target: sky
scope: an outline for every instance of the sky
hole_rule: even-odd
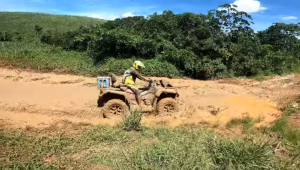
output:
[[[177,13],[190,12],[207,14],[208,11],[212,9],[218,9],[219,5],[226,4],[234,4],[238,5],[238,10],[246,12],[251,15],[255,24],[251,27],[256,31],[264,30],[274,23],[276,22],[293,23],[300,23],[300,0],[0,0],[0,11],[21,12],[36,12],[56,14],[62,14],[82,16],[86,16],[110,20],[123,17],[138,15],[143,15],[145,16],[150,15],[156,12],[160,13],[165,10],[170,10],[177,14]]]

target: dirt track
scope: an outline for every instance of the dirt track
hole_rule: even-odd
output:
[[[99,92],[96,87],[96,79],[78,76],[47,74],[43,74],[28,72],[21,72],[16,70],[0,69],[0,124],[4,127],[11,127],[22,128],[28,126],[39,127],[48,126],[58,121],[66,120],[77,123],[80,122],[95,124],[103,123],[113,125],[118,120],[113,120],[101,118],[99,114],[100,109],[97,106],[97,99]],[[277,107],[277,103],[282,100],[287,101],[287,99],[299,94],[299,80],[298,76],[292,75],[282,77],[276,77],[260,83],[255,81],[245,80],[207,81],[190,80],[172,79],[167,81],[178,87],[180,95],[180,112],[170,117],[157,117],[150,115],[146,115],[142,122],[147,125],[151,125],[166,124],[172,126],[176,126],[190,124],[209,124],[213,125],[217,123],[223,125],[234,117],[238,118],[247,115],[254,117],[261,117],[265,119],[261,124],[269,123],[275,120],[280,114]]]

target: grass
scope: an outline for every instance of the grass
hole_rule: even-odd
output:
[[[284,157],[276,152],[276,146],[268,142],[272,138],[265,134],[264,138],[250,137],[235,139],[230,139],[220,136],[200,127],[180,127],[176,128],[166,127],[143,127],[141,124],[141,113],[136,111],[124,116],[123,120],[120,125],[114,127],[100,126],[85,126],[73,124],[70,128],[62,130],[58,126],[53,129],[43,129],[41,130],[29,128],[26,130],[18,130],[4,129],[0,130],[0,169],[47,169],[51,170],[60,169],[131,169],[199,169],[218,170],[237,169],[242,170],[259,169],[288,169],[293,170],[299,169],[300,165],[299,156],[300,133],[299,129],[293,129],[289,126],[288,117],[297,114],[299,110],[292,104],[283,109],[284,116],[276,121],[274,125],[268,129],[282,136],[285,142],[283,147],[288,149]],[[234,119],[226,125],[231,128],[240,125],[245,129],[249,129],[256,123],[261,122],[261,117],[254,119],[247,117],[240,119]],[[80,129],[80,133],[69,133],[75,129]]]
[[[107,76],[110,72],[114,72],[117,75],[122,75],[126,69],[130,68],[135,58],[118,60],[113,58],[109,58],[98,65],[94,65],[93,59],[84,52],[66,51],[58,47],[32,42],[0,42],[0,66],[5,67],[9,66],[9,67],[25,69],[31,69],[40,72],[51,72],[62,73],[75,74],[94,77],[104,75],[102,76]],[[176,77],[180,74],[174,66],[165,62],[159,62],[155,59],[150,60],[143,60],[144,64],[148,66],[142,71],[142,75],[148,75],[162,77]],[[166,71],[164,68],[166,67],[170,68]]]
[[[198,127],[192,127],[170,128],[166,127],[152,128],[141,126],[141,116],[140,112],[134,112],[124,117],[123,121],[119,126],[113,127],[98,126],[85,128],[78,135],[70,135],[63,133],[58,133],[58,128],[51,131],[27,130],[0,130],[0,169],[7,169],[98,169],[102,168],[113,169],[228,169],[299,169],[296,165],[300,165],[298,160],[300,147],[300,130],[291,127],[288,120],[289,116],[297,114],[299,110],[289,105],[283,110],[284,116],[276,121],[274,125],[268,129],[283,137],[285,147],[289,148],[287,160],[280,158],[274,151],[274,146],[257,138],[245,138],[231,140],[214,134]],[[111,58],[96,66],[90,57],[85,53],[70,51],[65,51],[59,48],[32,42],[0,42],[0,66],[8,66],[44,72],[58,72],[91,76],[104,75],[112,71],[118,74],[122,74],[124,70],[130,67],[134,58],[130,59],[118,60]],[[48,29],[55,28],[63,31],[75,29],[80,25],[102,22],[100,20],[94,19],[87,20],[87,18],[41,14],[23,13],[0,13],[0,25],[6,25],[2,29],[20,33],[26,35],[34,35],[34,26],[37,22],[43,27]],[[174,66],[167,63],[159,63],[155,59],[145,61],[146,66],[145,75],[174,77],[180,75]],[[241,125],[245,131],[251,129],[255,123],[259,123],[262,118],[254,119],[247,117],[240,119],[234,119],[226,126],[231,128]],[[262,81],[266,77],[258,75],[256,79]],[[165,67],[168,67],[170,72],[166,72]],[[24,23],[21,27],[17,27],[20,23]]]
[[[43,72],[61,72],[73,74],[92,75],[97,75],[97,68],[93,65],[93,61],[85,53],[81,53],[72,51],[65,51],[59,48],[53,47],[48,45],[44,45],[36,43],[14,42],[0,42],[0,60],[2,66],[8,66],[25,69],[32,69],[36,71]]]
[[[244,131],[246,131],[250,129],[255,125],[253,124],[259,123],[264,119],[261,117],[257,117],[259,118],[254,119],[248,116],[245,117],[241,118],[235,118],[228,122],[226,126],[228,127],[226,128],[233,128],[237,126],[242,125]]]
[[[295,104],[299,104],[300,102],[299,98],[294,102],[292,102],[282,109],[281,108],[282,113],[282,117],[276,120],[272,126],[268,127],[263,127],[259,129],[261,129],[266,133],[274,132],[279,135],[283,137],[284,141],[289,145],[291,145],[300,149],[300,128],[291,126],[291,124],[289,120],[290,116],[296,115],[299,114],[300,109],[296,107],[295,108]],[[228,127],[226,128],[233,128],[237,127],[241,125],[243,127],[243,131],[246,131],[253,128],[254,124],[259,123],[261,122],[263,118],[259,117],[255,119],[252,118],[248,116],[247,116],[243,118],[235,118],[228,122],[226,126]]]
[[[290,116],[296,115],[299,114],[300,110],[299,108],[292,106],[295,104],[299,104],[300,102],[299,98],[298,100],[297,98],[296,102],[292,102],[292,103],[287,105],[286,107],[282,109],[282,117],[276,120],[274,124],[270,129],[272,131],[280,134],[285,140],[285,141],[294,146],[300,149],[300,128],[298,127],[292,127],[290,122],[289,120]]]
[[[231,169],[247,170],[254,169],[260,170],[269,169],[298,169],[298,164],[294,165],[299,155],[295,154],[287,159],[279,157],[274,151],[274,147],[269,141],[269,137],[265,135],[266,139],[249,137],[237,139],[229,139],[215,134],[201,127],[180,127],[176,128],[166,127],[147,127],[141,126],[141,111],[134,111],[124,117],[122,122],[114,127],[100,126],[92,126],[81,124],[75,124],[68,122],[63,122],[72,126],[64,126],[64,130],[57,126],[44,129],[27,128],[26,130],[0,130],[0,169],[47,169],[51,170],[60,169],[118,169],[122,170],[133,169],[164,169],[168,170],[185,169],[206,169],[204,170]],[[247,124],[250,122],[258,122],[259,119],[254,120],[247,118],[235,122]],[[80,130],[75,134],[69,132],[73,129]]]
[[[285,117],[278,119],[275,123],[275,125],[270,129],[274,132],[276,132],[283,136],[282,137],[293,145],[295,146],[299,146],[299,150],[300,148],[300,129],[296,128],[291,128],[288,120],[287,117]]]
[[[5,31],[12,33],[18,33],[23,36],[32,37],[35,35],[35,26],[36,24],[40,25],[43,29],[51,29],[58,30],[63,32],[78,29],[81,25],[100,24],[106,21],[94,18],[77,16],[61,15],[57,15],[41,13],[21,12],[0,12],[0,22],[1,28],[0,32]]]
[[[300,100],[296,98],[296,101],[294,101],[288,104],[284,108],[280,109],[282,110],[282,116],[274,122],[272,126],[266,127],[262,127],[258,130],[264,134],[268,134],[275,141],[273,145],[276,145],[276,149],[274,150],[278,150],[278,155],[286,161],[281,168],[285,169],[289,169],[290,167],[294,167],[299,170],[300,166],[300,129],[299,125],[293,126],[293,124],[291,121],[291,116],[299,116],[300,110],[299,108],[295,107],[295,104],[299,104]],[[256,133],[258,133],[257,130]]]
[[[271,146],[260,141],[253,141],[245,139],[237,140],[229,140],[211,133],[201,128],[186,127],[176,128],[169,128],[165,127],[153,128],[144,127],[139,131],[134,133],[125,131],[122,128],[116,127],[94,126],[96,127],[88,127],[79,134],[75,136],[63,134],[49,135],[48,132],[5,130],[0,130],[0,149],[1,147],[0,166],[1,169],[26,169],[60,169],[65,168],[84,169],[96,167],[102,167],[114,169],[197,169],[280,169],[282,165],[280,160],[276,157]]]
[[[254,76],[253,79],[257,81],[261,81],[259,82],[267,80],[267,76],[259,74],[259,75]]]
[[[133,111],[128,113],[123,116],[123,120],[119,126],[123,128],[124,130],[129,131],[140,131],[141,129],[141,122],[143,114],[140,110],[135,110]]]

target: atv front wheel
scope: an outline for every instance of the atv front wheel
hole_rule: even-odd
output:
[[[118,116],[122,116],[124,114],[128,111],[128,105],[127,107],[126,103],[119,99],[112,99],[105,103],[104,107],[103,108],[103,116],[106,118],[110,118]]]
[[[163,116],[170,115],[173,113],[177,112],[179,110],[178,107],[177,103],[176,103],[175,99],[171,98],[164,98],[160,100],[157,105],[157,112],[158,114]]]

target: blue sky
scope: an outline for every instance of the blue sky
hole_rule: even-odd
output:
[[[300,22],[300,0],[0,0],[0,11],[35,12],[58,14],[63,14],[85,16],[96,17],[94,18],[111,19],[135,15],[149,15],[155,12],[161,13],[164,10],[171,10],[176,13],[189,12],[206,14],[209,9],[217,9],[219,5],[227,3],[238,5],[239,10],[248,12],[252,16],[255,23],[252,27],[257,31],[265,29],[275,22],[294,23]]]

